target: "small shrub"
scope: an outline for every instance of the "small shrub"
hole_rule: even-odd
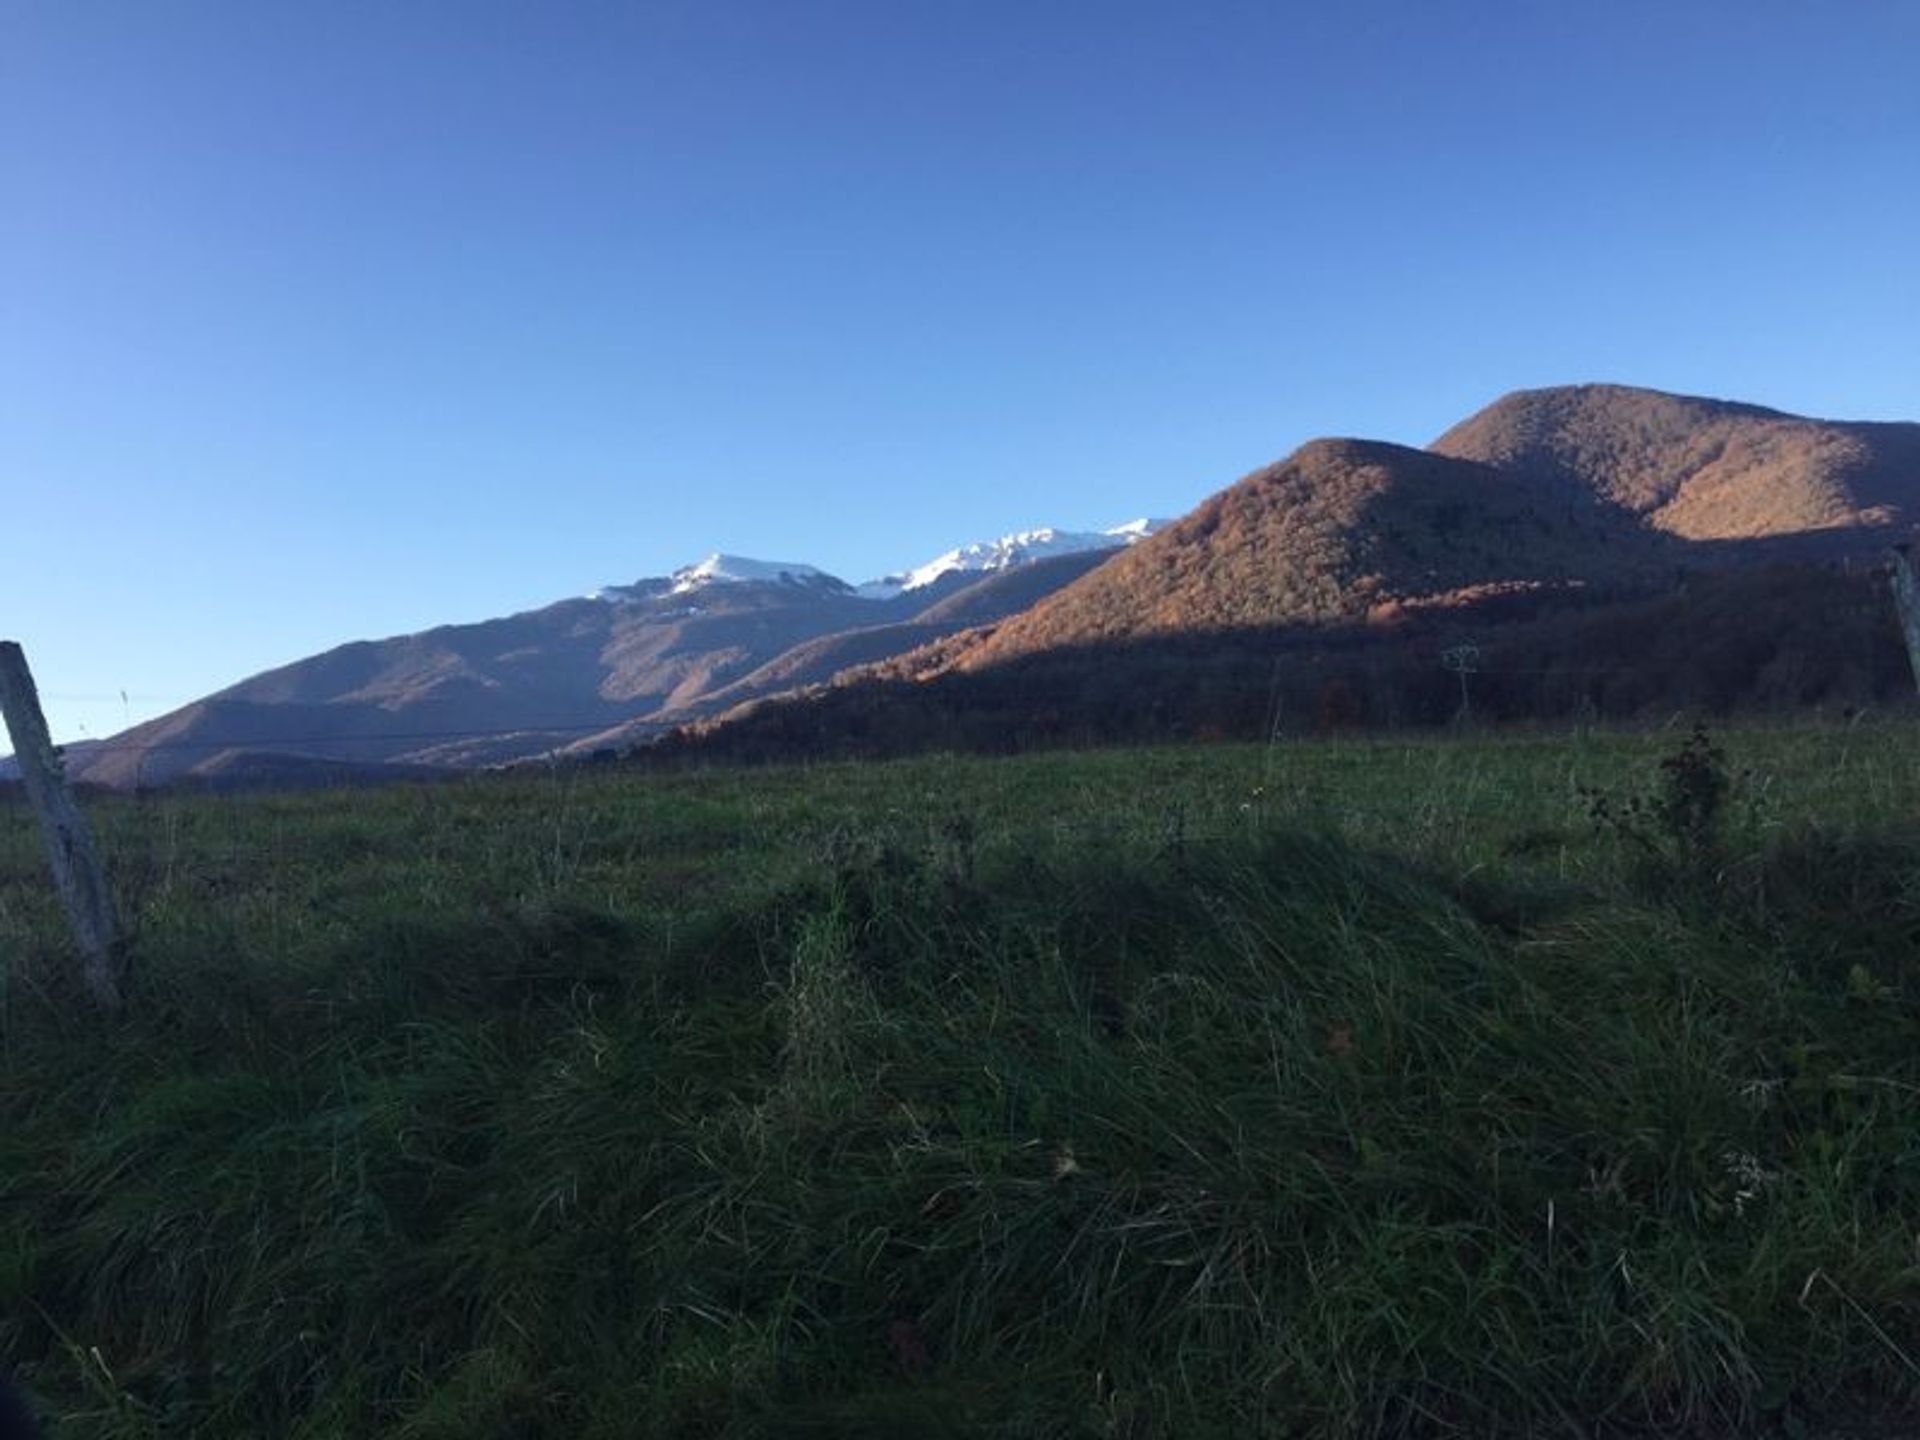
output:
[[[1679,749],[1660,762],[1661,785],[1652,802],[1653,819],[1670,844],[1682,855],[1703,859],[1718,850],[1722,815],[1730,784],[1723,751],[1713,742],[1704,723],[1698,721]]]
[[[1679,748],[1659,761],[1656,781],[1649,789],[1621,796],[1588,787],[1579,792],[1595,829],[1619,836],[1635,846],[1646,865],[1646,878],[1669,880],[1685,877],[1696,879],[1716,875],[1723,850],[1726,804],[1733,785],[1724,752],[1713,740],[1704,722],[1697,722]]]

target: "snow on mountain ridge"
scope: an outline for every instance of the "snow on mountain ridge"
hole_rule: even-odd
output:
[[[952,572],[985,573],[1008,569],[1051,557],[1128,546],[1160,529],[1167,522],[1142,518],[1098,532],[1065,531],[1050,526],[1005,535],[996,539],[957,547],[914,569],[885,576],[857,587],[857,593],[867,598],[884,599],[925,586]]]
[[[713,583],[790,583],[821,584],[844,589],[844,582],[810,565],[786,562],[760,561],[715,551],[693,565],[681,567],[672,574],[671,594],[684,594]]]
[[[914,569],[899,572],[853,587],[814,566],[799,563],[762,561],[716,551],[662,579],[602,587],[587,593],[586,599],[616,603],[690,594],[713,584],[744,583],[810,585],[832,590],[850,589],[860,597],[883,601],[928,585],[953,572],[982,574],[1014,568],[1050,557],[1129,546],[1163,528],[1167,521],[1142,518],[1101,531],[1081,532],[1041,527],[955,548]]]
[[[653,599],[669,595],[687,595],[712,585],[740,583],[805,585],[828,590],[850,590],[845,582],[813,566],[794,562],[763,561],[714,551],[696,563],[682,566],[663,579],[642,580],[633,584],[604,586],[587,593],[585,599],[614,603]]]

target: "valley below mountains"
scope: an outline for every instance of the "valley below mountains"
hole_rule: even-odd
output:
[[[544,757],[870,755],[943,745],[971,749],[1447,722],[1465,709],[1486,720],[1631,717],[1666,710],[1871,705],[1912,693],[1877,559],[1920,520],[1920,424],[1825,422],[1742,404],[1605,384],[1516,392],[1455,426],[1424,450],[1360,439],[1316,440],[1206,499],[1180,520],[1087,533],[1039,530],[959,550],[858,587],[807,566],[716,555],[680,571],[508,617],[345,646],[259,675],[97,745],[69,747],[70,773],[95,785],[275,783],[436,773]]]

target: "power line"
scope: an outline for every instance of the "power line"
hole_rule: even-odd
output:
[[[59,701],[63,703],[105,703],[182,704],[191,703],[193,697],[139,693],[116,690],[110,693],[81,693],[51,692],[43,690],[39,692],[41,699]]]
[[[542,736],[566,734],[593,734],[643,722],[632,718],[587,724],[547,725],[492,729],[384,732],[358,735],[325,734],[191,741],[157,741],[149,743],[73,741],[59,748],[94,754],[188,750],[218,750],[263,746],[414,742],[517,737],[538,738]]]

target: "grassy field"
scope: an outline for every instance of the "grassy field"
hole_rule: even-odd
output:
[[[95,1018],[78,997],[28,814],[0,807],[0,1354],[64,1437],[1201,1436],[1440,1434],[1897,1434],[1920,1379],[1920,732],[1895,724],[1727,733],[1723,760],[1662,767],[1685,733],[1310,743],[673,774],[570,772],[355,792],[104,800],[91,807],[133,935],[134,981],[124,1017]]]

